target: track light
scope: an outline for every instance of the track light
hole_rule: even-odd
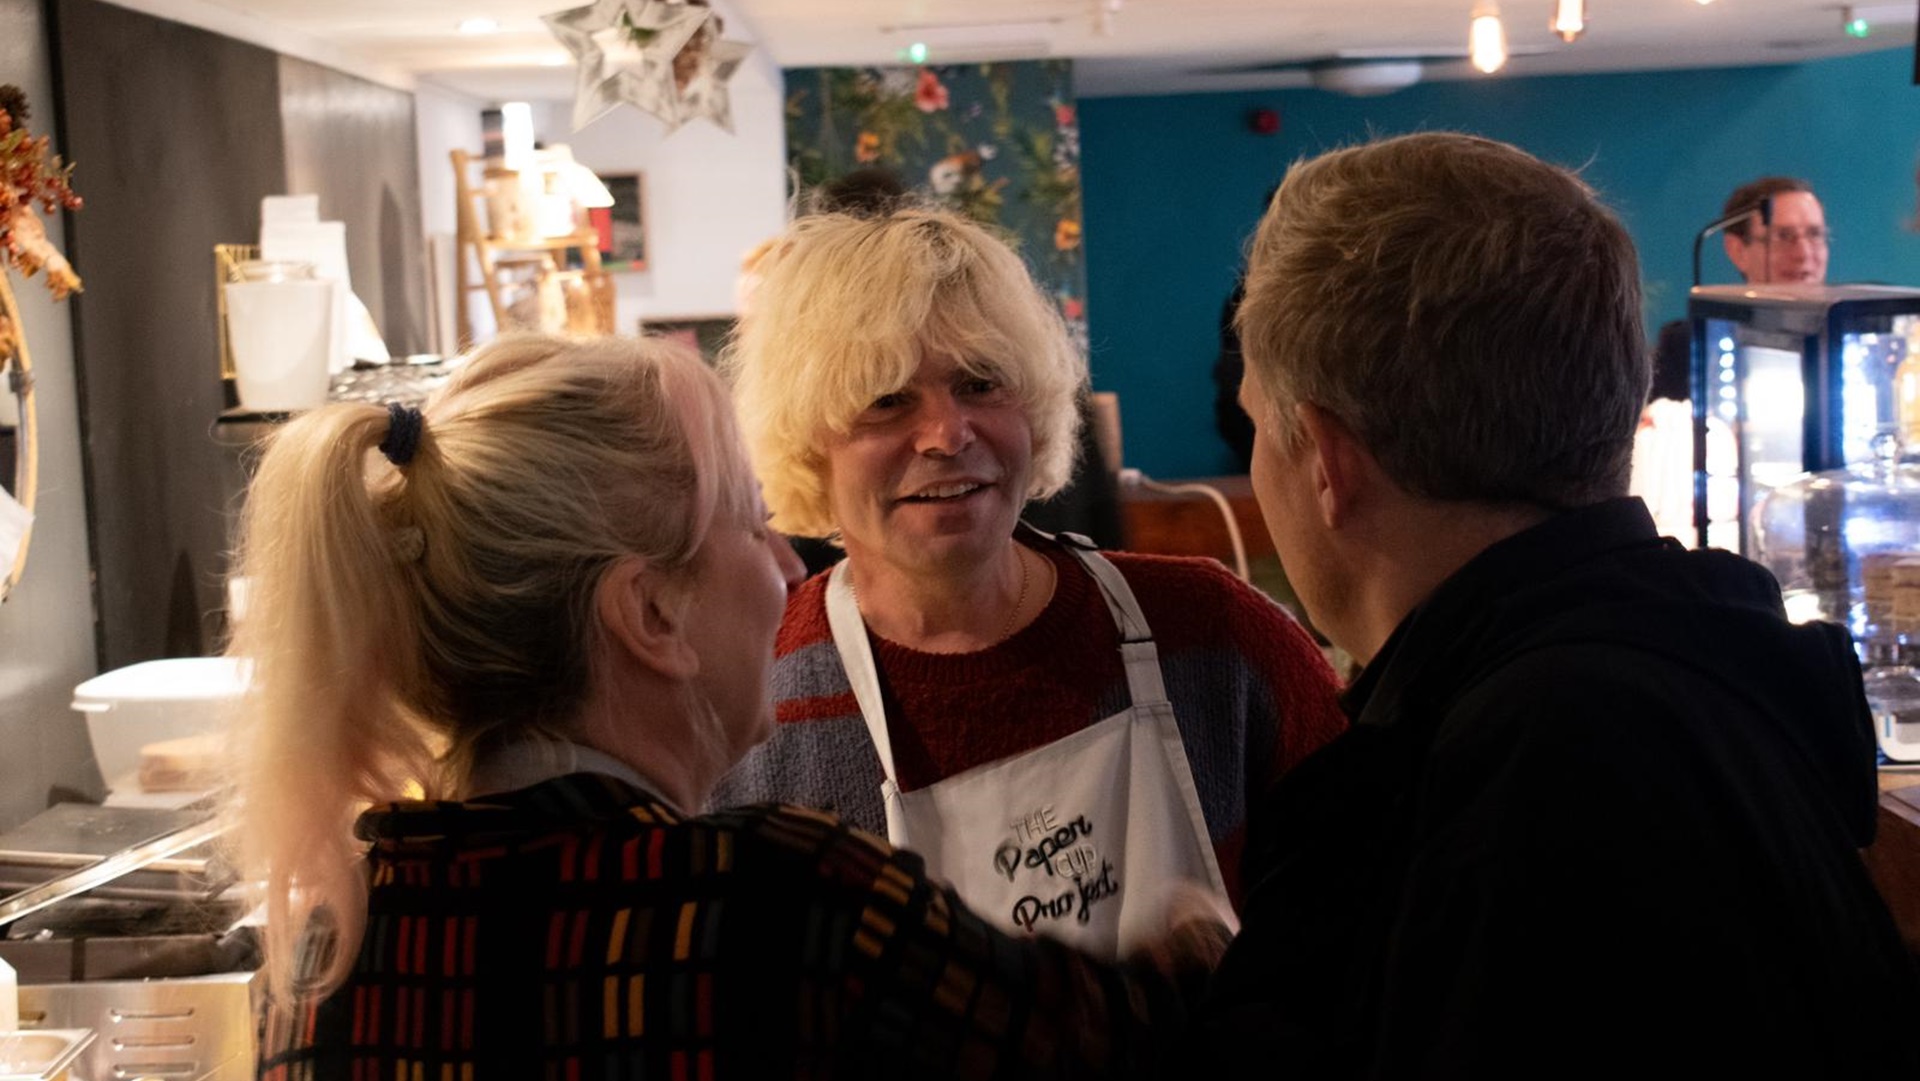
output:
[[[1571,43],[1586,30],[1585,7],[1585,0],[1557,0],[1555,13],[1550,23],[1550,29],[1565,42]]]
[[[1508,59],[1506,37],[1496,4],[1490,0],[1484,0],[1473,9],[1470,27],[1469,53],[1472,66],[1484,73],[1491,74],[1501,69]]]

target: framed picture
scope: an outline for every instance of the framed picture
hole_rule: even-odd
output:
[[[614,200],[612,207],[592,209],[591,219],[598,233],[603,269],[613,272],[646,270],[647,265],[643,175],[639,174],[610,174],[600,178]]]

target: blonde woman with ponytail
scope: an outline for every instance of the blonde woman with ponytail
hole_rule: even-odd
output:
[[[1174,986],[1152,968],[1099,966],[1049,941],[999,936],[926,877],[921,861],[819,813],[767,806],[701,816],[709,789],[772,726],[768,682],[774,633],[799,568],[783,538],[771,533],[720,382],[694,356],[656,341],[514,338],[480,351],[423,409],[331,404],[288,423],[267,452],[251,489],[237,567],[254,585],[231,652],[252,662],[255,699],[241,740],[243,857],[265,889],[270,997],[260,1064],[262,1077],[478,1081],[492,1077],[1099,1076],[1154,1072],[1179,1025]]]

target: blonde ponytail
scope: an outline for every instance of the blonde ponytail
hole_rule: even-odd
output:
[[[365,803],[398,798],[409,780],[426,776],[432,759],[418,729],[403,716],[393,685],[415,681],[420,637],[394,549],[393,492],[402,482],[394,468],[370,452],[386,437],[390,417],[377,406],[340,404],[317,409],[289,423],[274,440],[253,482],[237,566],[250,582],[248,613],[237,625],[230,653],[251,661],[255,691],[248,713],[262,722],[248,726],[241,774],[246,866],[266,869],[268,957],[290,957],[296,937],[323,905],[346,941],[356,941],[364,915],[364,889],[355,867],[349,817]],[[293,973],[279,965],[270,970],[278,994],[290,993]]]
[[[491,742],[542,732],[563,736],[588,692],[593,641],[592,593],[607,565],[630,554],[674,573],[688,568],[715,519],[748,520],[757,502],[724,387],[694,353],[658,340],[518,337],[482,349],[427,405],[409,454],[376,452],[404,416],[372,405],[328,405],[290,422],[269,447],[251,487],[236,568],[251,579],[249,602],[229,652],[253,662],[255,695],[240,748],[242,865],[266,884],[268,984],[277,996],[328,992],[352,965],[365,919],[365,889],[349,827],[360,808],[420,791],[431,798],[461,798],[473,758]],[[334,943],[312,973],[294,973],[292,960],[310,926],[326,926]]]

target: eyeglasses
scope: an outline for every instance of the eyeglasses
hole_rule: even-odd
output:
[[[1748,242],[1753,243],[1774,242],[1783,245],[1793,245],[1804,241],[1811,246],[1818,247],[1826,246],[1831,238],[1831,234],[1825,227],[1813,227],[1802,229],[1791,227],[1784,227],[1772,230],[1770,234],[1756,231]]]

